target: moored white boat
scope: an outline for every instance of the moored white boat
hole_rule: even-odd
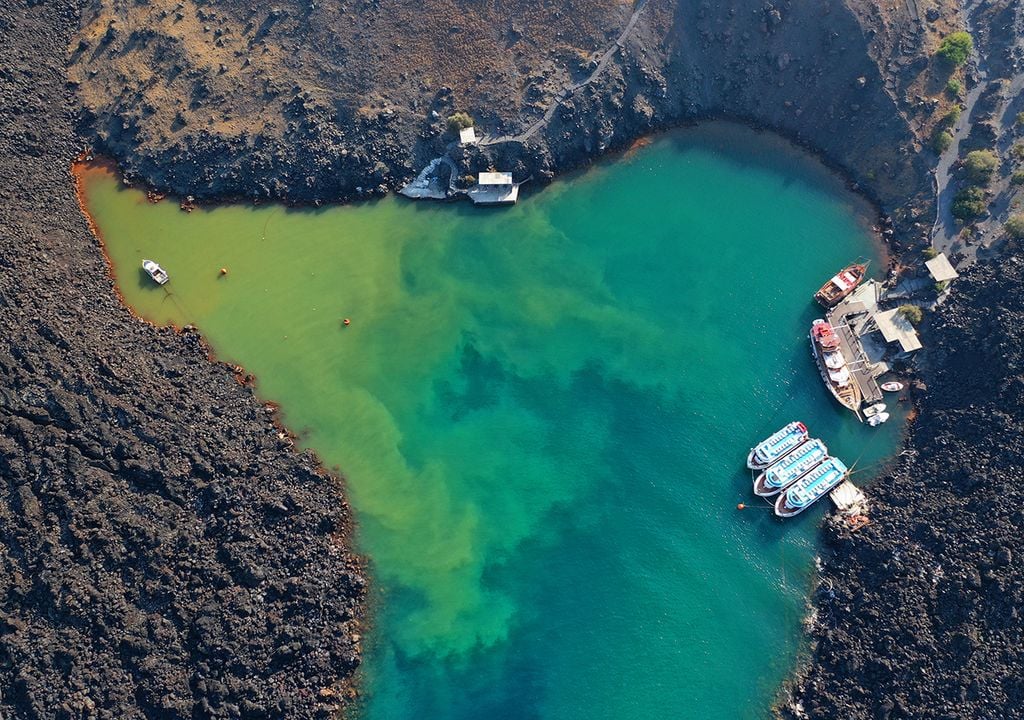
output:
[[[881,412],[868,418],[867,422],[870,426],[875,427],[887,421],[890,417],[889,413],[885,412]]]
[[[794,421],[779,430],[751,449],[747,459],[747,467],[758,470],[766,468],[794,449],[806,440],[808,436],[808,430],[802,422]]]
[[[890,392],[898,392],[902,390],[904,386],[903,383],[896,381],[888,381],[881,384],[880,386],[883,391]]]
[[[167,283],[169,279],[167,272],[157,263],[155,261],[144,259],[142,262],[142,268],[156,283],[163,285]]]
[[[884,412],[887,408],[886,404],[879,402],[862,409],[862,413],[865,418],[870,418]]]
[[[819,439],[812,439],[803,443],[759,474],[754,482],[754,493],[761,497],[770,497],[777,494],[811,470],[828,457],[828,450],[825,444]]]
[[[840,459],[830,457],[791,485],[780,494],[774,505],[776,515],[780,517],[791,517],[801,513],[836,487],[850,474],[847,467]]]

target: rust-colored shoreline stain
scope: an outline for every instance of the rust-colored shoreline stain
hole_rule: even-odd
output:
[[[349,493],[344,476],[339,467],[330,470],[314,450],[296,445],[297,434],[284,424],[278,403],[259,398],[257,377],[241,365],[220,360],[201,332],[194,327],[182,328],[174,324],[156,325],[136,312],[121,293],[117,281],[115,264],[109,253],[100,228],[88,208],[85,186],[92,181],[117,179],[119,170],[117,163],[107,158],[98,158],[84,153],[69,166],[78,206],[103,256],[111,283],[110,288],[126,311],[136,320],[158,330],[169,327],[175,334],[195,333],[202,345],[208,362],[224,367],[238,384],[251,389],[267,412],[269,418],[278,435],[278,439],[288,443],[294,453],[307,452],[312,454],[315,474],[338,483],[341,489],[342,522],[332,535],[335,546],[348,555],[347,567],[353,572],[363,577],[370,577],[370,564],[368,558],[354,550],[354,539],[358,524],[348,498]],[[352,619],[355,628],[364,634],[372,628],[372,618],[366,613],[371,605],[364,600],[364,615]],[[349,701],[358,695],[358,689],[349,681],[342,685],[343,694]],[[147,193],[146,197],[150,203],[160,199]],[[357,649],[361,656],[361,647],[357,640]]]

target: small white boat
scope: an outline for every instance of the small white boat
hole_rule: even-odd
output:
[[[870,426],[875,427],[887,421],[890,417],[889,413],[885,412],[880,413],[872,416],[867,419],[867,422]]]
[[[884,391],[889,392],[897,392],[901,391],[904,387],[903,383],[896,381],[890,381],[883,383],[879,387]]]
[[[877,415],[881,413],[887,409],[886,403],[877,403],[861,410],[863,414],[866,418],[870,418]]]
[[[169,277],[167,273],[159,264],[152,260],[144,259],[142,262],[142,268],[157,284],[162,285],[166,284],[169,280]]]

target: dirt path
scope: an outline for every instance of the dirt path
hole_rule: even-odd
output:
[[[601,76],[616,53],[622,49],[627,38],[635,26],[640,15],[649,0],[637,0],[634,10],[622,32],[615,41],[604,51],[592,73],[583,80],[568,86],[558,93],[550,106],[542,117],[519,134],[483,138],[478,141],[479,145],[486,146],[509,142],[525,142],[549,124],[561,103],[577,91],[588,85]]]

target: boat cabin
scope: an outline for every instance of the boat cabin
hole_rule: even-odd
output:
[[[513,182],[512,172],[480,172],[475,185],[467,191],[467,195],[476,204],[490,205],[513,204],[517,202],[519,184]]]

